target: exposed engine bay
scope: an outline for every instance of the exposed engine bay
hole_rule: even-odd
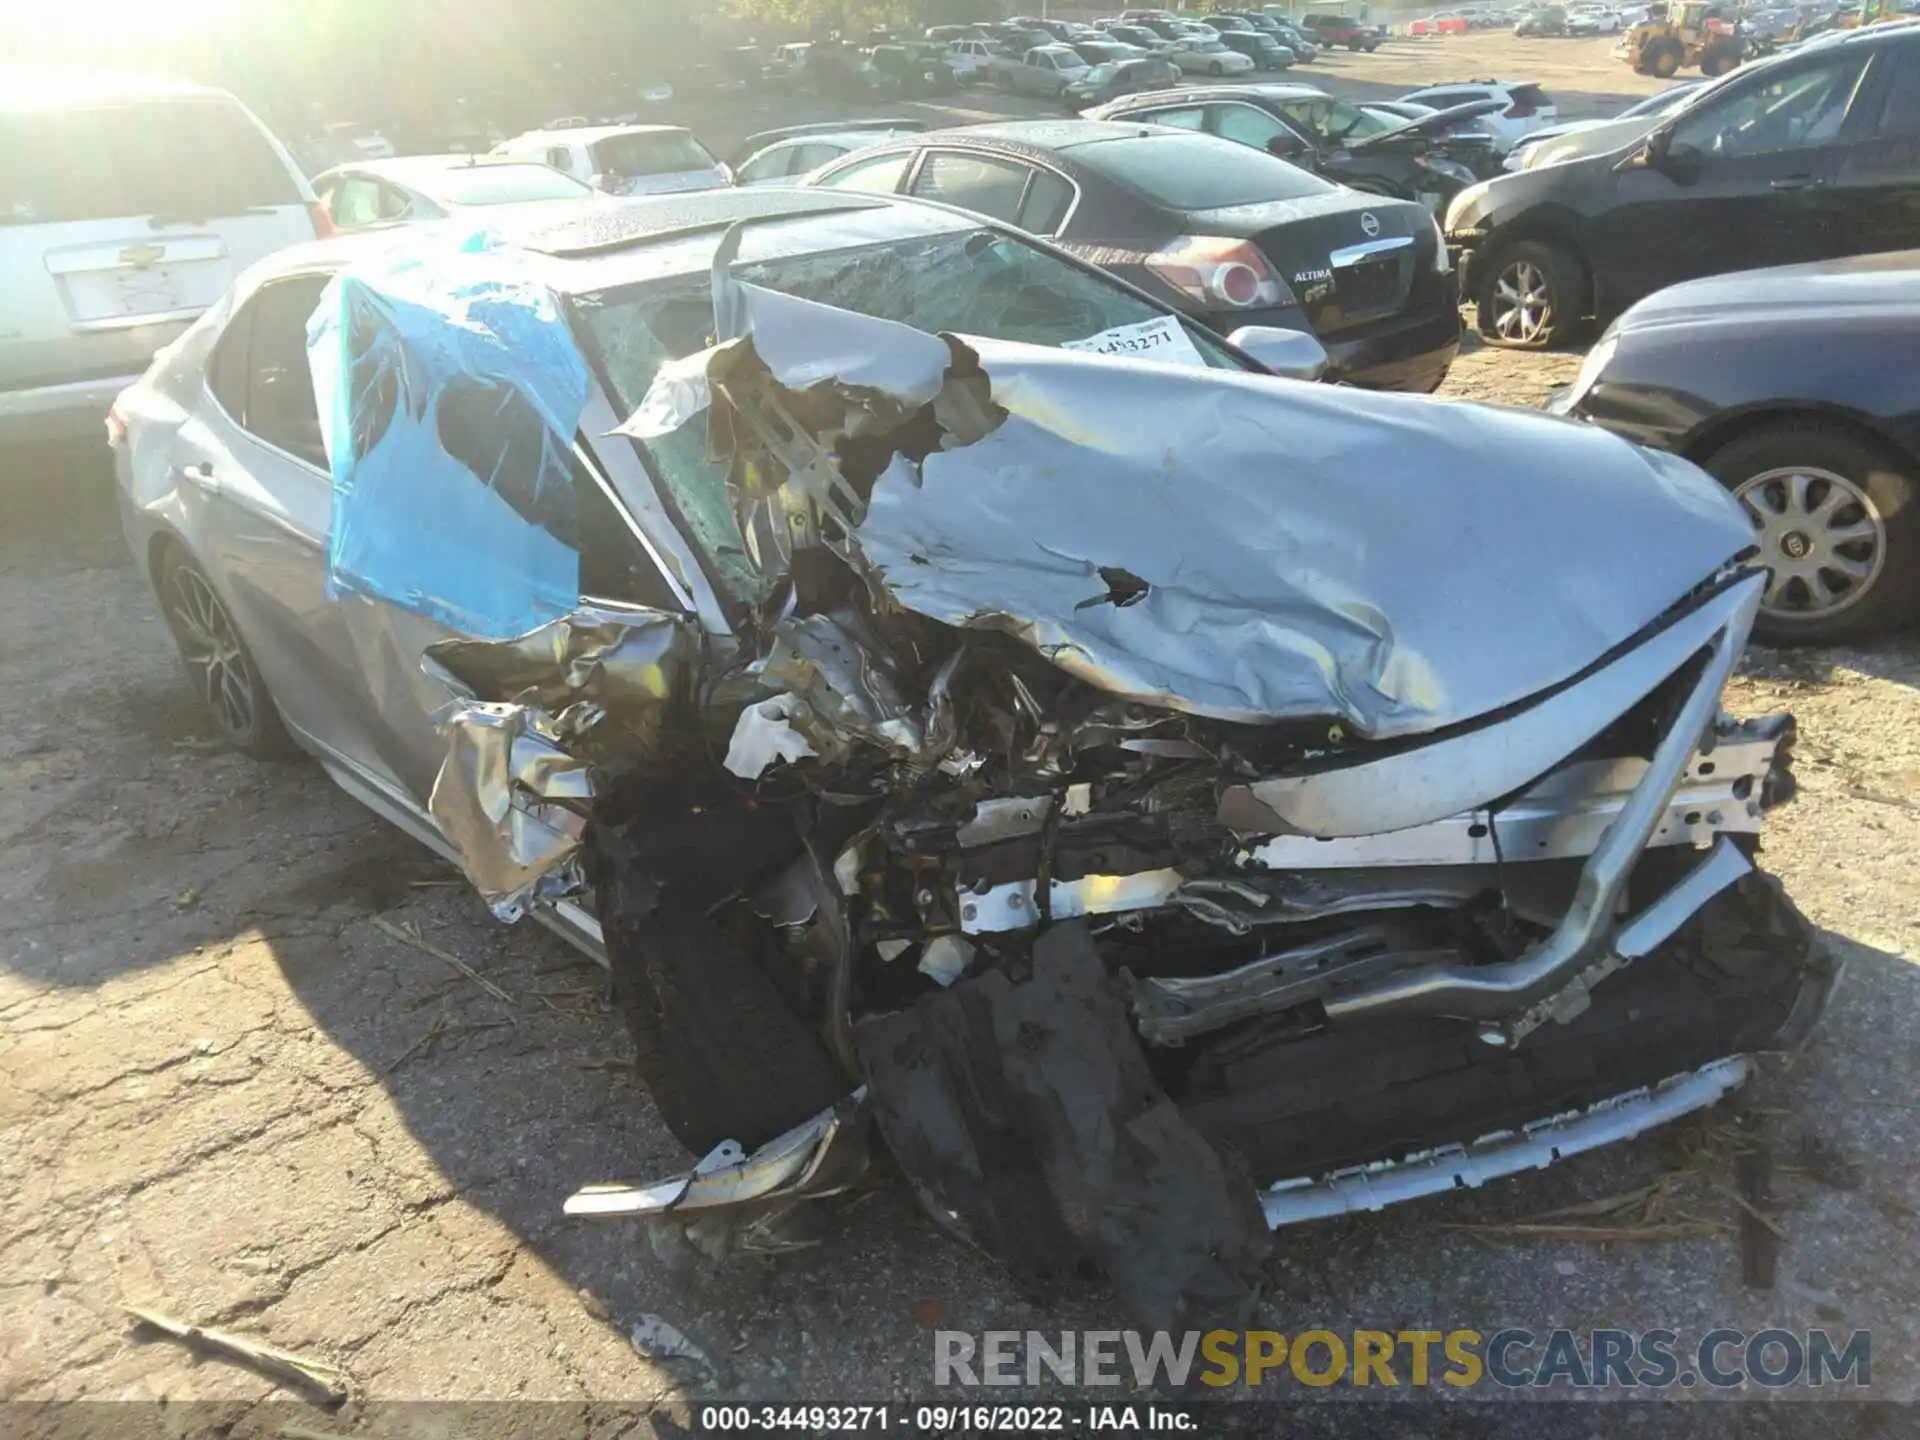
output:
[[[1803,920],[1753,861],[1765,812],[1792,795],[1790,716],[1734,721],[1720,705],[1762,593],[1744,517],[1691,467],[1570,426],[1552,436],[1609,474],[1562,497],[1534,534],[1490,531],[1535,479],[1514,463],[1444,497],[1488,554],[1433,558],[1432,515],[1387,515],[1368,494],[1370,430],[1318,387],[931,335],[736,283],[715,265],[715,345],[666,366],[623,432],[642,442],[696,424],[725,464],[740,539],[770,583],[721,636],[686,615],[588,608],[514,639],[433,645],[425,663],[456,694],[431,812],[498,913],[590,903],[645,1079],[671,1129],[702,1161],[664,1184],[583,1190],[569,1213],[645,1217],[709,1250],[778,1245],[784,1217],[859,1180],[875,1129],[934,1216],[1025,1272],[1096,1261],[1144,1319],[1167,1327],[1233,1311],[1273,1226],[1472,1183],[1640,1131],[1713,1101],[1744,1080],[1751,1056],[1806,1032],[1834,978]],[[1316,445],[1353,437],[1356,495],[1282,489],[1289,408],[1314,411]],[[1176,414],[1220,439],[1212,451],[1126,436]],[[1443,409],[1406,401],[1402,424],[1448,438]],[[1264,466],[1280,521],[1247,503]],[[1468,583],[1474,563],[1512,573]]]

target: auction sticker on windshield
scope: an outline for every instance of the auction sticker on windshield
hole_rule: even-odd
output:
[[[1114,356],[1148,359],[1160,362],[1204,367],[1206,362],[1179,321],[1171,316],[1161,316],[1147,321],[1114,327],[1081,340],[1065,342],[1062,348]]]

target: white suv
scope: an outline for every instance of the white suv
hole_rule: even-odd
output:
[[[1557,106],[1536,82],[1489,79],[1428,87],[1403,94],[1400,101],[1422,104],[1438,110],[1494,98],[1506,102],[1503,110],[1476,117],[1472,125],[1493,134],[1503,153],[1534,131],[1557,122]]]
[[[220,90],[165,82],[67,77],[0,84],[0,443],[97,438],[115,396],[145,372],[155,353],[224,293],[240,272],[274,251],[333,231],[288,150],[237,99]]]

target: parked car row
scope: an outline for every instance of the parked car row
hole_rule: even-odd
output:
[[[1607,327],[1559,408],[1701,463],[1742,501],[1771,574],[1759,626],[1769,640],[1843,639],[1912,618],[1920,575],[1916,490],[1920,485],[1920,434],[1915,427],[1915,247],[1920,245],[1920,28],[1892,25],[1847,31],[1658,97],[1639,113],[1543,139],[1519,152],[1520,170],[1461,190],[1447,208],[1445,227],[1479,331],[1492,344],[1530,348],[1567,345]]]

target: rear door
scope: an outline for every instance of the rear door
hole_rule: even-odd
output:
[[[311,191],[286,153],[250,113],[229,97],[196,95],[0,113],[0,288],[7,302],[0,323],[0,390],[140,372],[158,349],[224,293],[241,270],[272,252],[314,237]]]
[[[1857,116],[1838,151],[1831,191],[1823,200],[1841,239],[1843,254],[1865,254],[1920,247],[1920,37],[1877,47]]]
[[[191,532],[197,556],[223,592],[287,721],[311,740],[391,780],[366,721],[365,688],[340,607],[324,593],[333,488],[321,439],[305,343],[306,325],[330,276],[313,272],[277,279],[262,286],[237,310],[211,355],[204,399],[179,433],[175,450],[182,500],[195,514]]]

